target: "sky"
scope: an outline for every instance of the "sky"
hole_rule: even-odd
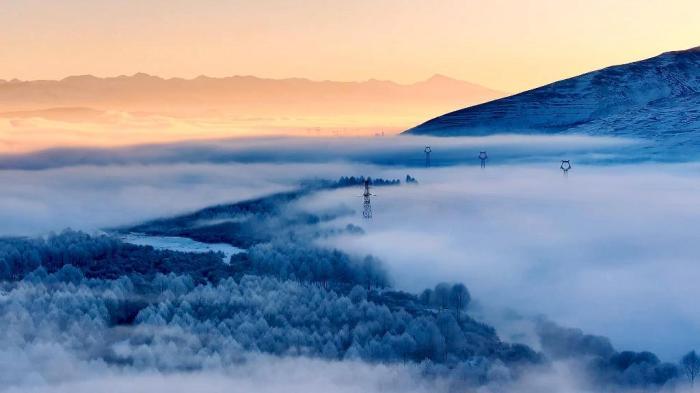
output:
[[[680,50],[700,45],[700,3],[696,0],[593,0],[585,1],[563,0],[366,0],[344,1],[310,0],[201,0],[64,0],[56,3],[39,0],[4,0],[0,6],[0,79],[55,79],[78,74],[106,76],[144,72],[166,77],[250,75],[275,78],[298,77],[320,80],[354,81],[375,78],[411,83],[439,73],[513,93],[601,67],[650,57],[669,50]]]

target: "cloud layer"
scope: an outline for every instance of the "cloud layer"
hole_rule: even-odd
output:
[[[358,224],[365,229],[365,235],[332,238],[325,243],[355,254],[373,254],[384,260],[397,287],[417,291],[441,281],[464,281],[474,297],[474,312],[495,325],[504,339],[534,343],[531,323],[502,311],[511,310],[526,316],[545,314],[556,322],[610,337],[617,348],[652,350],[671,362],[696,345],[700,322],[693,300],[699,297],[700,266],[695,262],[700,248],[693,235],[699,231],[700,213],[696,202],[700,186],[700,166],[693,164],[592,165],[624,156],[629,143],[609,139],[506,138],[442,140],[401,138],[338,141],[278,139],[146,147],[107,151],[85,150],[58,151],[1,158],[0,227],[1,235],[34,235],[69,227],[91,231],[188,211],[217,203],[236,201],[292,188],[303,179],[362,175],[401,179],[408,173],[417,178],[420,185],[375,188],[373,221],[360,219],[361,190],[345,189],[317,194],[299,201],[295,207],[312,212],[344,206],[359,212],[354,218],[342,218],[330,225]],[[23,349],[28,366],[47,352],[64,363],[75,378],[51,383],[51,391],[100,390],[108,381],[116,390],[144,386],[196,389],[209,381],[213,390],[229,385],[308,391],[320,390],[385,391],[390,388],[434,391],[435,386],[402,385],[404,368],[304,360],[265,359],[252,361],[250,368],[168,375],[144,370],[116,370],[74,358],[50,346]],[[554,373],[534,375],[527,381],[535,387],[556,385],[571,390],[572,372],[567,364],[557,364]],[[14,389],[44,391],[46,383],[27,370]],[[422,145],[432,144],[437,168],[422,168]],[[568,177],[563,177],[557,165],[560,156],[578,157]],[[485,170],[480,170],[473,152],[486,148],[492,158]],[[306,367],[327,371],[323,377],[307,376],[294,371]],[[367,376],[367,383],[344,379],[356,373]],[[11,364],[17,353],[5,352],[3,364]],[[446,166],[474,156],[469,165]]]
[[[374,219],[364,225],[366,236],[335,239],[331,244],[351,252],[370,252],[387,262],[399,286],[413,290],[424,287],[426,283],[448,280],[462,281],[490,308],[510,308],[530,314],[544,313],[564,324],[611,336],[618,346],[640,349],[652,349],[673,358],[695,343],[700,324],[692,299],[700,296],[700,268],[696,262],[700,247],[693,237],[700,227],[696,198],[699,191],[700,167],[693,165],[578,166],[566,177],[550,166],[504,166],[485,170],[463,167],[412,171],[421,183],[417,186],[377,190],[373,201]],[[323,203],[349,203],[341,190],[308,202],[307,208],[312,209]]]
[[[425,166],[424,147],[432,147],[431,161],[433,166],[445,166],[460,163],[479,163],[477,157],[480,151],[488,150],[491,164],[518,163],[568,158],[583,162],[639,161],[645,159],[640,148],[646,145],[640,141],[602,137],[592,137],[575,135],[542,136],[534,135],[497,135],[482,137],[442,138],[419,136],[356,138],[267,138],[235,139],[155,145],[147,145],[110,149],[70,148],[46,150],[28,154],[14,155],[0,155],[0,169],[42,169],[81,165],[169,164],[178,163],[252,163],[287,162],[306,163],[354,162],[396,166]]]

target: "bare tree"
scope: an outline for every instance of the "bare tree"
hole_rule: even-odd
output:
[[[700,356],[693,350],[685,355],[681,360],[681,364],[682,368],[688,379],[691,385],[691,387],[694,386],[695,379],[697,378],[700,373]]]

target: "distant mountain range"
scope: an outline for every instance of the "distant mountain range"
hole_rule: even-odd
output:
[[[432,119],[409,130],[405,133],[440,136],[471,136],[501,133],[542,133],[546,134],[577,133],[596,135],[636,137],[669,142],[675,145],[700,144],[700,47],[692,49],[665,53],[646,60],[606,68],[554,83],[501,99],[455,111]]]
[[[224,114],[248,118],[254,117],[363,115],[402,116],[416,111],[429,112],[439,108],[439,113],[450,109],[503,97],[503,93],[474,84],[438,75],[414,84],[400,84],[388,81],[372,80],[361,82],[314,81],[306,79],[265,79],[252,76],[239,76],[216,78],[202,76],[192,79],[171,78],[167,79],[140,73],[130,76],[99,78],[91,75],[73,76],[57,81],[42,80],[32,81],[0,81],[0,112],[12,112],[16,115],[51,108],[49,115],[58,116],[57,108],[70,108],[73,116],[77,114],[76,109],[115,110],[136,113],[143,112],[182,116],[207,116]]]
[[[422,120],[458,108],[502,97],[503,93],[470,83],[438,75],[414,84],[400,84],[388,81],[372,80],[361,82],[314,81],[305,79],[267,79],[250,76],[215,78],[202,76],[193,79],[165,78],[142,74],[103,78],[87,75],[70,77],[56,81],[0,81],[0,154],[12,151],[16,153],[63,146],[108,146],[171,142],[175,141],[280,135],[311,136],[365,136],[397,133]]]

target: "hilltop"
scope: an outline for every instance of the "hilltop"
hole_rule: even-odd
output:
[[[455,111],[432,119],[405,132],[411,134],[442,136],[465,136],[488,135],[500,133],[531,133],[546,134],[579,133],[593,135],[633,137],[661,141],[668,145],[679,146],[698,143],[696,134],[700,129],[700,47],[682,51],[667,52],[655,57],[627,64],[613,66],[556,82],[511,96]]]

